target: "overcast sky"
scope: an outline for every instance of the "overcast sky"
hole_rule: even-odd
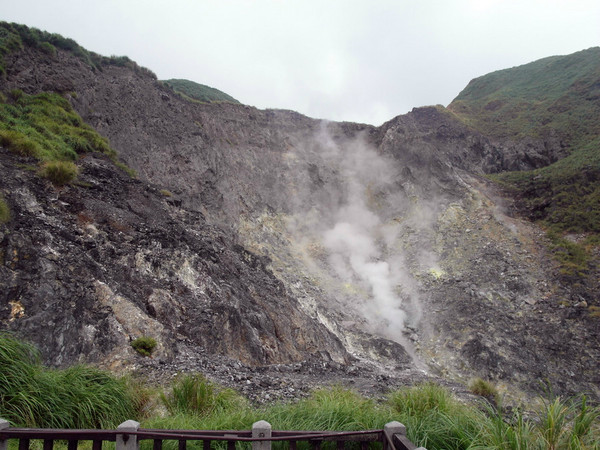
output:
[[[220,89],[244,103],[261,108],[293,109],[311,117],[362,122],[378,125],[417,106],[450,103],[472,78],[497,70],[519,65],[548,56],[566,54],[600,45],[600,0],[226,0],[0,0],[0,19],[24,24],[73,38],[86,49],[105,55],[125,55],[155,72],[160,79],[185,78]]]

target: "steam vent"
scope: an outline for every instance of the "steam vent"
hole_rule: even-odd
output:
[[[558,394],[587,393],[597,400],[600,393],[599,203],[598,199],[600,127],[600,47],[550,58],[476,78],[447,106],[418,107],[379,126],[318,120],[287,110],[259,110],[226,97],[193,99],[198,84],[181,80],[158,81],[153,73],[128,59],[101,56],[41,33],[36,42],[20,38],[20,45],[3,46],[0,92],[0,327],[36,344],[46,365],[64,367],[84,361],[119,373],[132,372],[165,382],[178,373],[199,372],[256,400],[298,398],[317,385],[340,384],[374,396],[422,381],[436,381],[463,393],[472,377],[493,381],[506,397],[534,397],[548,385]],[[0,41],[26,32],[1,23]],[[151,355],[143,356],[131,345],[137,338],[153,338],[138,345]]]

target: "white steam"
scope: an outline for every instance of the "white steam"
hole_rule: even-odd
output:
[[[360,284],[366,288],[371,301],[358,306],[360,311],[370,325],[375,326],[383,336],[398,339],[405,325],[406,315],[402,308],[402,299],[394,293],[398,277],[394,276],[391,265],[383,259],[381,245],[377,243],[374,235],[381,225],[379,218],[375,215],[362,203],[357,203],[341,208],[338,214],[339,221],[323,234],[323,244],[329,253],[328,261],[340,279],[346,283]]]
[[[412,325],[418,320],[418,305],[415,282],[406,268],[403,255],[396,247],[400,227],[394,218],[402,213],[407,199],[398,195],[399,171],[392,162],[379,154],[359,139],[338,144],[324,131],[319,137],[323,167],[328,167],[333,178],[322,188],[331,190],[325,198],[330,199],[330,205],[309,205],[319,210],[321,215],[320,228],[311,230],[314,239],[319,240],[325,252],[327,265],[331,274],[342,286],[350,287],[338,295],[346,313],[352,312],[360,317],[369,332],[404,343],[403,331],[409,320]],[[406,301],[410,307],[410,315],[406,308]]]

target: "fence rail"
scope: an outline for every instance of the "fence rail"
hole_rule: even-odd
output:
[[[67,450],[76,450],[80,441],[92,441],[92,450],[102,450],[102,442],[116,442],[116,450],[139,450],[139,443],[144,440],[153,440],[153,450],[162,450],[163,441],[178,441],[178,450],[186,450],[188,441],[202,441],[203,450],[211,450],[213,442],[223,441],[227,442],[227,450],[235,450],[236,442],[247,442],[252,444],[252,450],[271,450],[271,443],[280,441],[289,442],[289,450],[297,450],[297,442],[308,442],[313,450],[320,450],[323,442],[335,441],[337,450],[344,450],[347,442],[355,442],[360,444],[361,450],[367,450],[369,443],[380,442],[383,446],[383,450],[426,450],[422,447],[417,448],[406,436],[406,428],[400,422],[389,422],[383,429],[375,430],[339,432],[309,431],[281,431],[273,430],[268,422],[260,421],[253,424],[252,430],[242,431],[233,430],[223,431],[142,429],[137,422],[130,420],[123,423],[115,430],[84,430],[18,428],[10,427],[7,421],[0,419],[0,450],[7,450],[9,439],[18,440],[18,450],[29,450],[32,440],[43,440],[43,450],[52,450],[56,441],[67,441]]]

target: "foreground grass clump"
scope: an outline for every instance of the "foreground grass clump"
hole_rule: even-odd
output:
[[[267,408],[263,414],[272,425],[278,429],[317,430],[338,430],[345,431],[382,428],[385,424],[393,419],[393,412],[387,405],[379,404],[374,400],[365,398],[350,390],[339,387],[333,387],[316,390],[309,397],[294,404],[275,405]]]
[[[430,449],[460,449],[469,448],[478,442],[487,418],[478,408],[460,403],[445,389],[437,385],[431,384],[426,384],[414,387],[398,390],[390,395],[389,402],[396,414],[395,419],[406,425],[409,439],[416,444]]]
[[[243,398],[230,389],[221,388],[208,380],[201,374],[188,374],[180,377],[175,381],[168,393],[161,393],[161,400],[171,415],[184,414],[188,414],[199,417],[214,416],[224,413],[228,413],[233,410],[245,406],[245,402]]]
[[[116,378],[108,373],[91,367],[79,365],[62,370],[47,369],[41,365],[39,352],[31,345],[16,339],[10,335],[3,333],[0,336],[0,417],[10,421],[15,426],[61,428],[114,428],[120,423],[136,415],[136,399],[125,380]]]

